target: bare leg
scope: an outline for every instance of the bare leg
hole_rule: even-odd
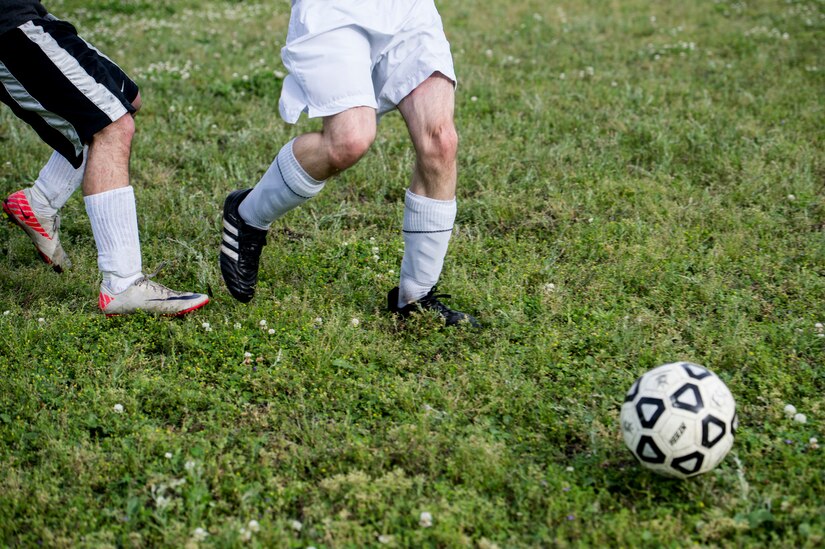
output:
[[[376,132],[376,115],[374,109],[367,107],[356,107],[338,114],[324,118],[322,131],[304,134],[298,137],[293,145],[293,151],[298,162],[309,175],[319,181],[325,180],[354,165],[368,150],[375,138]]]
[[[398,107],[405,119],[416,153],[410,188],[406,194],[403,227],[405,250],[402,261],[398,293],[390,293],[390,309],[394,311],[393,300],[400,309],[432,294],[441,274],[456,214],[456,176],[457,134],[453,120],[454,104],[453,82],[436,72],[405,98]],[[450,323],[452,316],[442,313]]]
[[[322,131],[304,134],[284,146],[261,179],[238,207],[239,214],[246,223],[257,229],[268,229],[271,223],[316,195],[322,190],[326,179],[354,165],[367,151],[375,138],[376,124],[375,111],[371,108],[357,107],[324,119]]]
[[[410,189],[415,194],[438,200],[451,200],[455,198],[457,173],[457,165],[456,161],[458,138],[453,120],[455,95],[453,82],[439,73],[435,73],[401,101],[398,107],[406,122],[416,153],[416,161],[413,171]]]
[[[132,138],[135,132],[135,124],[132,116],[123,116],[96,134],[90,143],[83,184],[84,197],[115,189],[129,186],[130,182],[129,173],[129,164]],[[141,100],[139,94],[134,103],[135,107],[140,108]]]

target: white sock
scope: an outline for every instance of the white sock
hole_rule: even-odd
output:
[[[91,223],[93,234],[98,250],[98,266],[103,275],[103,286],[113,293],[119,293],[125,290],[136,280],[142,276],[142,264],[134,192],[131,186],[126,187],[84,197],[87,212]]]
[[[32,200],[31,206],[35,212],[49,216],[54,215],[65,204],[76,189],[81,185],[85,171],[85,153],[83,165],[76,169],[59,153],[53,152],[50,158],[41,170],[30,191]]]
[[[455,199],[447,201],[432,199],[406,191],[403,230],[405,250],[401,266],[398,307],[402,307],[423,297],[436,285],[440,276],[456,216],[457,207]]]
[[[318,181],[311,177],[300,165],[293,153],[293,139],[282,148],[263,177],[239,206],[239,213],[247,224],[260,229],[268,229],[271,223],[292,209],[302,204],[319,193],[324,188],[324,181]]]

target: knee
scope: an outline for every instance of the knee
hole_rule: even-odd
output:
[[[132,139],[135,133],[135,123],[133,117],[128,115],[124,115],[107,126],[94,135],[94,141],[105,141],[112,144],[118,144],[123,146],[130,147]]]
[[[337,171],[342,171],[348,169],[359,161],[366,153],[374,141],[375,137],[375,128],[364,128],[349,132],[345,135],[330,141],[328,147],[328,156],[330,165]]]
[[[421,161],[431,165],[442,166],[452,164],[456,159],[458,147],[458,136],[455,126],[451,121],[434,125],[428,128],[422,140],[418,151]]]

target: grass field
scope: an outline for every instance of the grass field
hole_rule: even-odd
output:
[[[217,266],[220,208],[228,191],[255,183],[285,140],[318,124],[285,125],[277,115],[288,1],[64,0],[46,5],[127,70],[141,86],[143,98],[132,163],[146,271],[168,260],[158,280],[170,286],[213,293],[211,305],[180,320],[141,315],[107,319],[98,312],[96,253],[80,193],[64,208],[62,236],[75,268],[59,276],[40,263],[21,230],[3,223],[0,237],[0,546],[99,547],[201,546],[316,547],[768,547],[822,547],[825,542],[825,455],[810,438],[825,442],[825,132],[825,4],[824,0],[562,1],[438,1],[460,76],[456,113],[461,139],[458,218],[441,284],[455,306],[479,316],[484,331],[447,330],[427,315],[401,323],[384,312],[386,293],[396,282],[403,246],[400,227],[412,156],[403,122],[396,113],[382,119],[376,144],[360,164],[329,184],[319,197],[275,224],[264,252],[258,295],[250,305],[236,303],[223,286]],[[623,444],[617,418],[624,393],[641,372],[676,359],[702,363],[718,373],[736,396],[741,426],[732,452],[715,471],[685,482],[660,478],[640,468]],[[0,194],[4,196],[31,182],[50,153],[5,107],[0,112]],[[784,417],[788,402],[808,417],[805,424]]]

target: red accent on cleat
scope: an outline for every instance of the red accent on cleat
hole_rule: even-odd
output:
[[[99,297],[99,309],[104,310],[105,308],[114,298],[102,292],[100,292]]]
[[[24,192],[20,190],[9,196],[3,205],[4,212],[14,221],[19,224],[24,223],[45,238],[51,240],[52,237],[45,231],[38,221],[30,206],[25,196]],[[11,208],[17,208],[16,212]]]

